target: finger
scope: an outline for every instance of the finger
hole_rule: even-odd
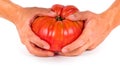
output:
[[[34,43],[35,44],[39,47],[41,48],[48,49],[50,48],[49,44],[43,40],[42,40],[38,37],[37,36],[33,36],[32,38],[31,36],[30,42]]]
[[[103,35],[100,35],[102,36],[96,39],[95,40],[91,46],[89,46],[88,50],[91,50],[95,48],[102,42],[103,42],[106,36],[107,35],[108,35],[108,33]]]
[[[49,44],[39,38],[35,37],[36,38],[32,38],[30,42],[35,44],[37,46],[44,49],[49,49],[51,47],[48,45]]]
[[[89,11],[84,11],[86,12],[77,12],[73,14],[68,16],[67,19],[76,21],[79,20],[87,20],[88,16],[92,15],[93,13]]]
[[[40,8],[40,9],[36,11],[39,13],[38,16],[52,16],[53,17],[57,15],[55,12],[51,11],[51,9],[44,8]]]
[[[87,43],[81,47],[78,48],[70,52],[65,53],[61,53],[60,55],[65,56],[77,56],[81,54],[85,51],[86,51],[89,46],[89,42]]]
[[[87,35],[88,37],[87,33],[88,34],[85,29],[80,36],[80,37],[70,44],[64,47],[63,46],[62,52],[65,53],[70,52],[82,46],[86,43],[88,42],[88,38]]]
[[[48,43],[43,40],[39,39],[41,38],[37,36],[33,31],[29,30],[29,34],[27,35],[29,39],[29,41],[35,44],[39,47],[46,49],[49,49],[50,47]]]
[[[43,57],[47,57],[54,56],[54,53],[46,50],[44,50],[35,46],[33,43],[28,42],[26,45],[27,48],[30,53],[36,56]]]

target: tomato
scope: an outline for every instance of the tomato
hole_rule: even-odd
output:
[[[75,7],[71,5],[65,6],[57,4],[55,5],[53,5],[51,9],[53,11],[58,15],[54,17],[47,16],[39,17],[38,17],[34,20],[32,24],[32,28],[33,32],[40,37],[40,39],[44,40],[49,43],[50,47],[49,51],[50,50],[56,52],[60,52],[63,47],[71,43],[77,39],[80,35],[82,31],[83,27],[83,21],[73,21],[66,19],[66,17],[78,11],[79,10]]]

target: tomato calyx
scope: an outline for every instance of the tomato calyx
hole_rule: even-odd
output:
[[[64,18],[60,16],[56,16],[56,20],[59,21],[65,20],[64,19]]]

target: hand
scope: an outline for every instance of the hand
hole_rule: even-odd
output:
[[[85,51],[87,50],[91,50],[97,47],[107,36],[111,31],[112,29],[110,24],[110,20],[106,18],[106,17],[101,14],[97,14],[87,11],[85,12],[78,12],[70,16],[68,16],[68,19],[76,21],[77,20],[84,20],[85,22],[84,28],[82,33],[77,40],[76,40],[72,43],[66,46],[62,49],[62,51],[61,55],[68,56],[74,56],[79,55]]]
[[[50,16],[54,16],[55,14],[48,9],[42,8],[23,8],[23,10],[22,8],[18,14],[19,14],[19,15],[17,19],[18,20],[14,20],[16,21],[14,22],[17,27],[17,29],[21,39],[21,42],[27,47],[28,51],[34,55],[39,56],[54,56],[54,53],[46,50],[44,49],[49,49],[49,44],[42,40],[37,36],[35,35],[31,29],[31,23],[36,16],[43,16],[47,15]]]

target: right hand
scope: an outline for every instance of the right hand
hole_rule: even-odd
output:
[[[28,51],[34,55],[39,56],[45,56],[43,57],[48,56],[54,56],[54,53],[53,52],[46,50],[50,48],[49,44],[42,40],[37,36],[36,36],[32,30],[31,29],[31,23],[36,16],[44,16],[46,15],[51,16],[55,16],[55,12],[54,14],[51,10],[43,8],[39,8],[33,7],[35,8],[23,8],[18,12],[16,13],[20,16],[15,16],[18,17],[14,19],[18,19],[14,21],[16,22],[14,22],[17,28],[20,38],[22,43],[27,47]]]
[[[84,28],[81,35],[76,40],[70,44],[66,46],[62,49],[62,51],[61,55],[66,56],[75,56],[79,55],[85,51],[87,50],[91,50],[97,47],[109,34],[113,29],[112,25],[111,24],[111,20],[110,20],[108,16],[107,18],[108,13],[107,15],[100,14],[96,14],[92,12],[88,11],[84,12],[78,12],[72,15],[68,16],[68,20],[69,19],[74,21],[83,20],[85,21]]]

